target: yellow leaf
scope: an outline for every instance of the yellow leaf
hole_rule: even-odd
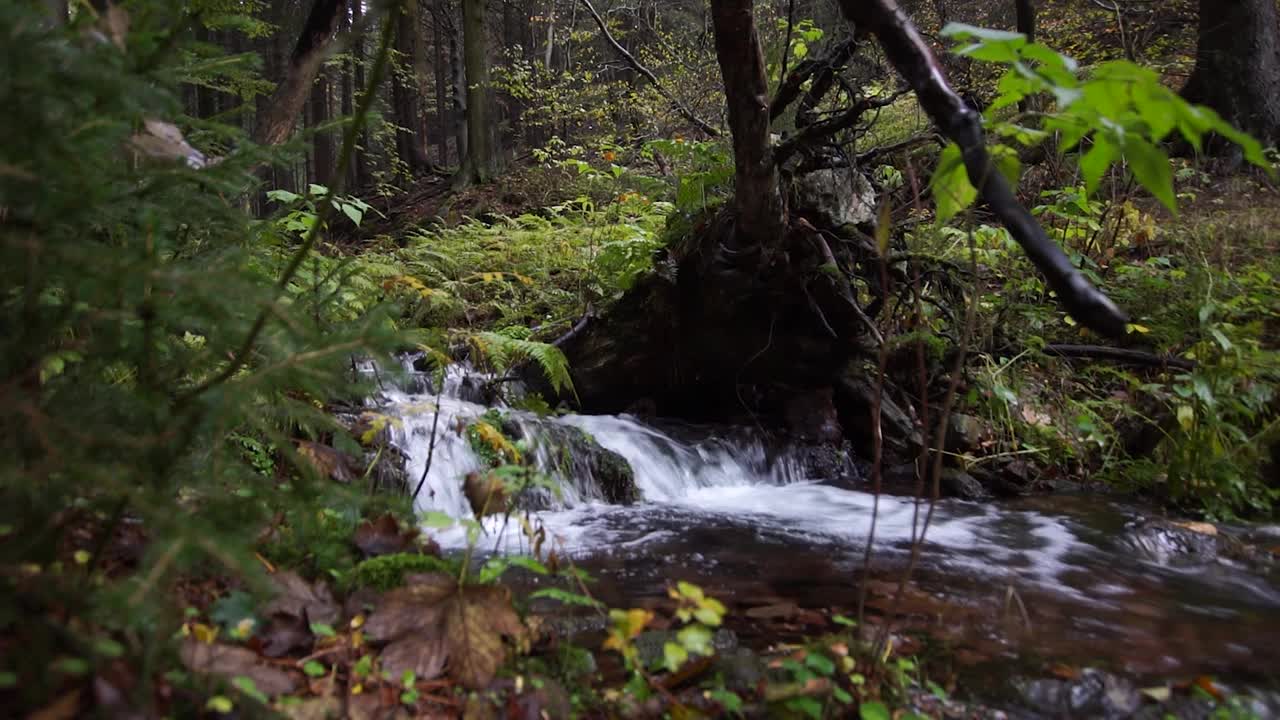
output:
[[[77,550],[73,556],[76,563],[80,565],[85,565],[90,561],[91,555],[88,551],[82,550]]]
[[[1177,408],[1176,414],[1179,424],[1185,430],[1191,430],[1195,422],[1195,412],[1193,407],[1189,405],[1182,405]]]
[[[887,257],[890,243],[891,221],[891,207],[887,195],[880,204],[879,214],[875,230],[876,246],[881,257]]]
[[[1151,330],[1147,327],[1136,323],[1127,324],[1127,329],[1129,333],[1148,334]]]

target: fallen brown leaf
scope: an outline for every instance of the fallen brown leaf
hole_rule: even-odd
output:
[[[476,472],[467,473],[464,482],[464,493],[476,516],[480,517],[507,512],[508,501],[505,486],[501,479],[492,474],[483,474]]]
[[[336,481],[345,484],[349,484],[357,478],[355,470],[356,460],[347,454],[325,445],[308,441],[297,441],[297,448],[300,455],[321,475],[327,476]]]
[[[364,521],[357,529],[354,536],[354,543],[366,558],[403,552],[413,549],[418,533],[416,528],[402,529],[395,516],[388,513],[383,515],[374,521]]]
[[[786,602],[751,608],[745,611],[745,616],[755,619],[784,619],[793,617],[798,614],[799,608],[795,603]]]
[[[78,716],[79,711],[81,691],[77,689],[63,695],[48,705],[34,712],[26,720],[68,720]]]
[[[382,652],[379,658],[383,670],[391,673],[392,677],[401,677],[406,670],[412,671],[418,680],[430,680],[439,677],[443,674],[448,656],[448,652],[444,636],[437,623],[436,627],[426,630],[411,632],[390,643]]]
[[[1186,521],[1184,522],[1173,522],[1172,525],[1189,531],[1208,536],[1217,536],[1219,531],[1215,525],[1207,522]]]
[[[439,624],[443,610],[442,603],[457,590],[457,583],[453,577],[439,573],[412,574],[406,577],[406,586],[386,592],[377,603],[376,610],[364,625],[365,634],[372,640],[388,641],[410,632],[426,629]]]
[[[298,617],[282,614],[270,617],[266,628],[260,636],[262,643],[261,653],[268,657],[275,658],[282,657],[300,649],[309,648],[313,641],[313,636],[306,621]]]
[[[313,585],[291,571],[284,571],[272,575],[271,579],[277,590],[277,596],[263,607],[263,614],[270,616],[283,615],[303,620],[308,626],[312,623],[334,624],[339,618],[340,609],[327,585],[319,581]]]
[[[488,686],[505,657],[505,647],[502,641],[502,635],[520,639],[525,631],[512,606],[509,590],[498,586],[466,587],[451,598],[445,614],[445,631],[449,649],[450,676],[466,687],[478,690]]]
[[[242,676],[249,678],[258,690],[269,696],[285,695],[294,692],[298,685],[294,677],[287,672],[266,664],[257,654],[245,648],[223,644],[206,644],[189,638],[180,649],[180,657],[184,665],[194,672],[231,678]]]

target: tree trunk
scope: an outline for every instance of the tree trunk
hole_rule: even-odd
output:
[[[401,3],[401,11],[391,20],[397,23],[395,42],[397,53],[406,63],[396,68],[391,77],[392,106],[396,127],[396,139],[397,155],[408,171],[409,177],[413,177],[428,165],[417,136],[419,127],[417,94],[414,89],[414,44],[413,37],[416,14],[412,11],[413,3]]]
[[[327,187],[331,182],[335,163],[333,137],[330,131],[317,131],[313,137],[313,176],[316,183]],[[321,68],[313,85],[311,96],[310,118],[312,127],[317,128],[329,122],[331,118],[330,103],[330,84],[327,70]]]
[[[770,147],[770,116],[768,82],[762,53],[754,21],[752,0],[712,0],[712,15],[716,52],[724,81],[728,106],[728,121],[732,133],[735,165],[735,204],[739,216],[737,232],[742,239],[754,244],[766,244],[777,240],[784,226],[784,213],[778,175]]]
[[[1015,0],[1016,12],[1016,30],[1027,37],[1028,42],[1034,42],[1036,38],[1036,10],[1033,0]],[[1019,111],[1025,113],[1030,112],[1037,109],[1037,104],[1032,97],[1027,97],[1019,102]]]
[[[418,115],[414,135],[414,151],[422,171],[433,173],[436,169],[429,159],[430,135],[429,112],[427,112],[428,100],[432,95],[431,88],[432,75],[428,60],[428,49],[422,21],[421,4],[418,0],[408,0],[406,19],[410,30],[410,44],[413,59],[412,64],[417,111]],[[442,124],[437,131],[442,135],[444,129]]]
[[[1195,69],[1183,92],[1188,100],[1209,106],[1235,125],[1267,142],[1280,140],[1280,43],[1278,39],[1276,0],[1199,0],[1199,27]]]
[[[313,81],[323,63],[326,50],[333,39],[342,13],[347,10],[346,0],[315,0],[296,45],[289,59],[284,77],[271,97],[266,116],[256,129],[254,140],[258,145],[277,145],[288,139],[305,104]]]
[[[460,166],[464,165],[468,154],[467,115],[467,79],[462,54],[462,44],[459,40],[456,14],[449,12],[450,25],[448,35],[450,66],[452,72],[451,99],[455,150]]]
[[[443,35],[441,28],[443,11],[437,5],[433,20],[433,46],[434,60],[433,69],[435,88],[438,159],[441,167],[449,165],[448,142],[449,133],[454,124],[449,107],[448,90],[446,76],[447,62]]]
[[[366,157],[371,151],[370,137],[366,128],[361,135],[359,150],[354,153],[352,188],[365,188],[371,185],[371,177]],[[354,38],[352,51],[353,67],[354,96],[357,100],[367,91],[365,71],[365,37],[363,33]],[[363,19],[363,2],[354,2],[351,8],[351,25],[358,28]]]
[[[467,154],[457,179],[458,183],[464,185],[474,182],[483,183],[491,179],[493,172],[493,158],[490,135],[488,98],[489,80],[486,34],[486,0],[463,0],[463,42],[467,103],[466,116]]]

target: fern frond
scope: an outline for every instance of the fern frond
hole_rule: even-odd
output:
[[[551,344],[513,337],[496,332],[480,332],[469,336],[470,344],[493,365],[495,369],[505,372],[520,363],[527,361],[535,362],[542,370],[556,392],[566,389],[573,391],[573,387],[567,359],[560,349]]]

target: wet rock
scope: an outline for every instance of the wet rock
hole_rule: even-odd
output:
[[[845,441],[835,444],[806,445],[791,449],[791,454],[798,459],[802,466],[804,475],[808,479],[845,484],[858,482],[862,478],[852,456],[850,444]]]
[[[1120,720],[1132,717],[1141,707],[1144,701],[1138,689],[1130,680],[1099,670],[1086,668],[1077,678],[1069,680],[1043,679],[1014,682],[1023,702],[1030,708],[1051,717],[1082,718],[1097,718],[1101,720]]]
[[[944,468],[940,480],[940,489],[943,496],[972,501],[979,501],[989,499],[991,495],[983,484],[972,475],[956,468]]]
[[[970,415],[958,413],[952,413],[948,420],[948,424],[946,444],[949,450],[956,452],[962,452],[974,450],[980,448],[983,442],[991,436],[991,430],[988,424],[980,418]]]
[[[764,677],[766,668],[765,662],[754,652],[745,648],[737,648],[733,650],[722,652],[716,661],[713,672],[721,675],[724,679],[724,686],[731,691],[742,693],[748,693],[754,691]]]
[[[1182,563],[1198,563],[1212,560],[1219,555],[1220,541],[1215,525],[1180,523],[1168,520],[1151,518],[1138,521],[1128,527],[1121,543],[1148,561],[1164,565],[1174,565]],[[1207,532],[1208,528],[1213,528],[1213,532]]]
[[[843,432],[837,414],[833,399],[833,391],[831,387],[798,390],[787,399],[784,408],[784,420],[792,438],[801,442],[814,444],[839,443],[843,438]]]
[[[840,382],[835,389],[837,402],[846,433],[853,442],[868,446],[858,448],[867,451],[873,435],[869,418],[876,399],[876,390],[871,380],[853,373],[861,370],[851,370]],[[881,432],[885,449],[901,454],[909,453],[920,446],[922,441],[912,416],[886,395],[880,400]]]
[[[871,223],[874,219],[877,200],[875,190],[867,179],[855,169],[847,166],[818,168],[796,175],[792,184],[793,208],[815,218],[827,227],[839,228],[847,224],[861,225]]]
[[[546,471],[553,471],[573,484],[580,495],[614,504],[630,504],[641,499],[633,469],[623,456],[604,447],[587,433],[576,427],[553,423],[522,423],[509,416],[502,424],[502,432],[511,440],[525,440],[534,446],[538,465]]]

